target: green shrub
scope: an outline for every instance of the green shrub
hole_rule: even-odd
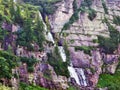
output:
[[[63,0],[38,0],[40,1],[36,0],[23,0],[24,2],[32,4],[37,6],[41,6],[41,9],[40,9],[43,14],[46,13],[44,14],[50,15],[48,14],[53,14],[55,12],[57,8],[54,4],[58,3],[59,2]]]
[[[8,79],[12,77],[12,69],[18,66],[19,60],[20,59],[16,56],[5,51],[0,51],[0,78],[8,78]]]
[[[90,8],[89,11],[89,13],[88,18],[92,21],[96,16],[97,15],[95,10]]]
[[[49,90],[47,89],[39,86],[24,84],[26,83],[20,83],[20,85],[19,90]]]
[[[67,42],[64,42],[64,49],[66,56],[66,61],[69,66],[70,63],[70,51],[69,53]]]
[[[113,23],[117,25],[120,25],[120,16],[113,16]]]
[[[106,38],[99,36],[98,35],[99,45],[102,49],[103,48],[105,53],[109,53],[112,54],[117,48],[118,46],[115,42],[114,44],[114,40],[110,38]]]
[[[5,36],[9,34],[10,33],[6,30],[0,28],[0,42],[3,42]]]
[[[18,37],[17,38],[17,45],[23,46],[27,47],[27,50],[32,51],[34,51],[34,47],[31,45],[33,42],[38,44],[39,45],[39,49],[43,49],[43,42],[46,40],[44,34],[44,25],[40,17],[39,18],[39,14],[36,10],[37,14],[36,16],[33,20],[30,16],[30,12],[26,11],[28,12],[26,12],[28,17],[24,20],[24,22],[23,29],[21,30],[16,33]],[[31,22],[34,20],[35,20],[35,23]]]
[[[91,50],[93,50],[95,48],[91,46],[75,46],[75,51],[79,50],[83,50],[84,52],[85,53],[91,55]]]
[[[21,57],[20,56],[20,60],[22,63],[26,63],[27,65],[28,72],[33,72],[34,70],[33,66],[34,66],[35,63],[37,63],[37,60],[34,58]]]
[[[79,19],[79,12],[82,13],[86,13],[84,12],[89,11],[88,14],[89,12],[88,18],[92,21],[96,16],[97,15],[95,10],[93,8],[92,10],[90,6],[92,5],[92,0],[85,0],[81,2],[81,7],[79,8],[77,7],[76,0],[74,0],[73,3],[73,7],[74,13],[73,14],[67,23],[65,23],[59,35],[61,35],[64,29],[65,30],[66,30],[70,28],[70,24],[71,25]],[[88,10],[86,8],[87,6]]]
[[[76,0],[74,0],[73,3],[73,7],[74,13],[77,9],[77,4]]]
[[[55,50],[53,54],[51,53],[52,54],[48,54],[48,61],[51,66],[53,66],[54,69],[57,75],[62,75],[68,77],[69,77],[69,72],[67,68],[68,66],[68,62],[63,62],[61,57],[58,51],[58,47],[55,47]]]
[[[108,9],[104,0],[102,0],[102,4],[105,14],[109,14]]]
[[[107,18],[106,18],[102,21],[105,22],[108,27],[108,29],[110,33],[110,38],[106,38],[101,36],[98,36],[98,39],[100,47],[103,48],[105,53],[111,53],[111,54],[117,49],[120,42],[120,35],[119,31],[116,30],[118,29],[114,29],[116,28],[112,26],[109,22]]]
[[[71,86],[66,90],[78,90],[75,86]],[[79,88],[79,90],[80,90],[80,89]]]
[[[98,43],[98,39],[93,39],[93,43]]]

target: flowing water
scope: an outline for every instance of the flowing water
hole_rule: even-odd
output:
[[[45,33],[46,37],[47,40],[53,42],[51,43],[55,43],[52,35],[50,31],[48,31],[47,27],[43,20],[40,12],[39,11],[39,16],[41,19],[44,25],[45,32],[46,34]]]
[[[72,62],[70,66],[68,66],[69,73],[70,71],[70,76],[75,79],[76,83],[81,86],[87,86],[86,75],[85,77],[84,70],[81,68],[74,68],[72,64]],[[45,24],[43,20],[44,28],[45,26],[45,30],[47,33],[46,38],[48,39],[46,40],[52,41],[55,45],[55,42],[51,33],[51,32],[48,31],[47,28],[46,24]],[[60,53],[61,59],[62,57],[63,62],[66,62],[66,56],[63,46],[58,46],[58,48]],[[42,20],[42,17],[39,11],[39,15]]]
[[[16,2],[16,0],[13,0],[13,2]]]
[[[85,77],[84,70],[81,68],[74,68],[72,64],[72,62],[70,66],[68,66],[68,69],[70,73],[70,77],[74,78],[77,84],[81,86],[87,86],[86,75]]]
[[[70,73],[70,76],[75,79],[76,83],[81,86],[87,86],[87,83],[86,78],[84,72],[85,71],[81,68],[74,68],[72,65],[72,63],[69,67],[68,65],[68,69]],[[51,33],[51,32],[48,31],[47,28],[46,24],[45,24],[43,20],[44,28],[46,33],[47,32],[46,36],[47,40],[51,41],[51,42],[55,43],[55,42]],[[59,51],[62,59],[64,63],[65,61],[66,63],[66,56],[63,46],[58,46]],[[39,16],[42,20],[42,17],[39,11]],[[13,1],[16,2],[16,0]]]
[[[86,78],[84,72],[85,71],[81,68],[75,68],[78,76],[79,80],[81,86],[87,86],[87,83]]]
[[[49,31],[47,35],[47,40],[51,41],[51,42],[55,43],[52,35]]]
[[[72,66],[68,66],[68,69],[70,73],[70,76],[75,79],[76,83],[79,85],[80,85],[79,77],[78,77],[77,73],[73,67]]]
[[[60,53],[61,57],[64,63],[65,61],[66,63],[66,55],[64,49],[64,47],[62,46],[58,46],[58,49]]]

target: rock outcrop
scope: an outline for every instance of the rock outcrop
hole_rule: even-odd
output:
[[[116,0],[117,1],[110,0],[106,0],[106,4],[108,8],[109,15],[105,15],[105,14],[104,8],[103,8],[101,0],[93,0],[92,3],[91,8],[92,8],[97,12],[96,17],[92,20],[91,21],[88,17],[88,13],[80,13],[79,11],[78,17],[79,15],[79,19],[69,26],[71,27],[63,31],[66,35],[61,37],[62,38],[67,42],[69,48],[72,64],[74,68],[82,68],[86,71],[85,76],[86,76],[88,81],[88,85],[86,86],[95,87],[98,82],[99,76],[101,73],[105,72],[113,74],[115,71],[119,61],[117,56],[119,55],[118,53],[110,55],[104,54],[106,53],[101,52],[101,49],[98,47],[99,45],[98,41],[97,43],[98,37],[98,35],[108,38],[110,34],[107,25],[104,23],[102,23],[103,18],[104,20],[104,16],[106,16],[108,18],[113,19],[112,14],[120,15],[120,12],[118,12],[120,3]],[[59,7],[54,14],[49,16],[50,25],[51,25],[52,32],[58,35],[60,35],[59,34],[63,28],[65,23],[67,23],[73,14],[74,13],[73,6],[73,0],[68,0],[70,1],[64,2],[67,0],[63,0],[61,3],[57,4]],[[85,54],[83,49],[82,51],[80,50],[76,51],[73,49],[77,46],[79,47],[82,46],[92,46],[97,49],[93,50],[90,51],[91,55]],[[77,7],[81,7],[82,0],[76,0],[77,4]],[[112,9],[115,10],[113,14]],[[118,25],[117,27],[118,31],[119,31]],[[70,9],[67,9],[68,8]]]

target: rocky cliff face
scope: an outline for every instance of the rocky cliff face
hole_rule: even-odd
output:
[[[99,76],[101,73],[106,72],[114,74],[119,61],[118,59],[119,55],[118,52],[113,54],[106,54],[102,52],[101,53],[101,48],[98,48],[99,44],[97,41],[98,39],[98,35],[108,38],[110,33],[108,27],[105,23],[102,23],[105,16],[110,19],[112,20],[113,19],[113,15],[120,15],[120,12],[117,10],[119,10],[120,2],[116,0],[117,1],[110,0],[106,0],[106,5],[108,9],[109,14],[105,14],[105,11],[101,0],[92,0],[92,4],[90,7],[94,9],[96,11],[96,15],[94,19],[92,20],[90,20],[88,16],[89,16],[87,12],[81,13],[80,11],[78,14],[79,19],[73,23],[69,25],[71,26],[62,32],[63,36],[59,36],[64,39],[67,42],[69,49],[72,63],[74,68],[83,68],[86,77],[87,83],[88,81],[87,86],[94,87],[95,87],[98,82]],[[57,36],[61,32],[65,24],[65,23],[69,22],[69,20],[75,12],[73,6],[73,4],[74,0],[70,0],[66,2],[66,0],[64,0],[60,3],[59,3],[55,5],[59,5],[59,7],[54,14],[49,16],[49,19],[52,30],[52,32],[56,34]],[[76,47],[80,47],[81,46],[90,46],[95,48],[97,49],[90,50],[90,54],[92,55],[87,54],[86,55],[83,49],[76,50]],[[77,6],[78,8],[82,7],[82,2],[83,4],[84,0],[76,0]],[[112,24],[115,25],[113,26],[119,27],[119,25]],[[118,27],[117,30],[119,31]],[[114,12],[112,11],[113,9],[114,11]],[[103,66],[106,65],[105,67]],[[83,79],[78,79],[81,80]],[[84,84],[83,87],[85,86]],[[77,73],[77,70],[76,71]]]
[[[112,74],[112,75],[116,73],[116,69],[119,67],[120,49],[120,22],[119,24],[120,16],[120,1],[118,0],[72,0],[58,0],[59,2],[56,0],[54,6],[58,7],[54,13],[48,16],[42,11],[43,16],[46,15],[46,17],[42,17],[41,13],[37,11],[32,11],[28,13],[30,13],[30,17],[26,17],[22,16],[23,21],[19,26],[19,19],[16,23],[18,24],[9,23],[4,20],[1,22],[1,26],[0,31],[3,30],[8,32],[5,36],[3,35],[4,39],[0,44],[0,50],[4,50],[9,52],[9,51],[16,55],[22,62],[19,67],[13,69],[13,74],[19,74],[19,80],[28,84],[35,84],[47,88],[51,90],[66,90],[73,85],[77,88],[74,90],[96,90],[97,86],[100,76],[104,73]],[[18,88],[17,81],[13,75],[14,82],[12,83],[14,87]],[[28,5],[27,9],[31,8],[34,10],[34,8]],[[49,1],[46,2],[40,1],[49,5]],[[21,11],[27,14],[26,9]],[[14,20],[12,17],[10,21]],[[16,0],[13,1],[17,4]],[[33,72],[29,72],[29,68],[31,71]],[[28,24],[24,23],[27,21]],[[25,26],[23,25],[21,24],[26,24]],[[23,20],[26,19],[26,21]],[[33,70],[30,69],[33,68]],[[102,41],[101,39],[102,36]]]
[[[73,9],[72,4],[74,0],[62,0],[61,2],[56,4],[57,7],[58,5],[58,8],[54,14],[49,16],[49,19],[51,27],[53,32],[60,32],[64,24],[69,21],[69,20],[73,13]]]

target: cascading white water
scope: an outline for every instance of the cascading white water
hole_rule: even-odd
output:
[[[13,0],[13,2],[16,2],[16,0]]]
[[[84,72],[85,71],[81,68],[74,68],[72,64],[72,62],[70,66],[68,66],[68,69],[70,73],[70,77],[74,78],[77,84],[81,86],[87,86],[86,78]]]
[[[75,70],[72,66],[68,66],[68,69],[70,73],[70,76],[75,79],[76,82],[79,86],[80,84],[80,82],[77,74]]]
[[[84,72],[82,68],[75,68],[78,75],[80,81],[80,85],[83,86],[87,86],[86,78]]]
[[[47,35],[47,40],[52,41],[54,44],[54,40],[52,35],[49,31]]]
[[[68,66],[69,73],[70,71],[70,76],[74,78],[77,84],[81,86],[87,86],[86,78],[84,72],[82,68],[74,68],[72,64],[72,62],[70,66]],[[46,36],[46,39],[53,42],[55,45],[55,42],[52,35],[47,29],[47,27],[43,20],[42,20],[44,25],[45,32],[48,32]],[[58,46],[59,51],[62,59],[64,63],[65,61],[66,63],[66,56],[63,46]],[[39,15],[41,19],[43,18],[42,17],[39,11]]]
[[[63,46],[58,46],[58,49],[60,53],[61,57],[64,63],[65,61],[66,63],[66,56]]]
[[[47,29],[47,27],[43,20],[40,12],[39,11],[39,16],[41,19],[44,25],[45,32],[48,33],[44,35],[46,35],[46,38],[47,40],[52,42],[55,43],[55,42],[52,35]]]
[[[43,22],[44,26],[45,32],[47,32],[46,39],[54,43],[55,43],[55,42],[52,35],[47,29],[47,27],[43,20],[41,15],[39,11],[39,16]],[[58,46],[59,51],[62,59],[64,63],[65,61],[66,63],[66,57],[65,52],[63,46]]]

